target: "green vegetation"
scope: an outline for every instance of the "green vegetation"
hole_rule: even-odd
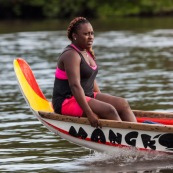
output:
[[[35,19],[46,18],[65,19],[72,18],[76,16],[84,16],[90,18],[106,18],[120,16],[158,16],[173,15],[173,0],[0,0],[0,19],[12,19],[16,18],[25,19]]]

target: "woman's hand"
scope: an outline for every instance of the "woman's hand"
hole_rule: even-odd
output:
[[[91,113],[93,114],[87,116],[90,123],[92,127],[93,127],[100,128],[98,127],[102,128],[101,122],[99,120],[96,114],[95,113]]]

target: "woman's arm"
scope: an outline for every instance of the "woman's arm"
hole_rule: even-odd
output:
[[[95,79],[94,82],[94,92],[101,92],[97,83]]]
[[[66,52],[68,53],[64,53],[63,57],[61,58],[63,61],[64,68],[68,77],[69,85],[71,89],[73,95],[80,106],[84,112],[84,113],[88,118],[92,126],[97,127],[98,127],[99,123],[98,121],[98,117],[93,112],[89,106],[88,103],[85,98],[85,94],[83,89],[80,83],[80,65],[81,59],[77,52],[71,51]]]

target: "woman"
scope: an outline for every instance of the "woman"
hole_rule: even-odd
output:
[[[52,101],[55,112],[60,114],[81,117],[87,117],[93,127],[101,127],[99,120],[99,118],[103,119],[107,119],[119,121],[127,121],[136,122],[136,119],[128,103],[125,99],[119,97],[113,96],[107,94],[101,93],[95,79],[98,69],[95,59],[95,56],[92,50],[92,46],[94,39],[94,32],[92,26],[86,18],[78,17],[72,20],[68,28],[67,33],[68,38],[71,40],[71,44],[66,47],[63,52],[60,56],[58,60],[57,67],[55,75],[55,79],[53,93],[53,97]]]

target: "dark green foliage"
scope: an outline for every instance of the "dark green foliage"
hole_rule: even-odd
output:
[[[173,15],[173,0],[0,0],[0,18],[20,18],[25,19],[32,18],[36,19],[43,18],[48,18],[67,19],[72,18],[76,16],[82,16],[90,18],[90,17],[95,18],[105,18],[117,16],[144,16],[167,15]]]

